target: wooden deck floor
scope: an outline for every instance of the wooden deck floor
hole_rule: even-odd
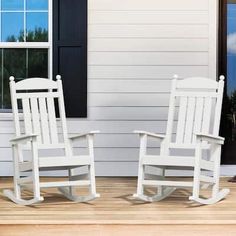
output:
[[[232,189],[230,195],[224,200],[212,206],[202,206],[189,202],[188,197],[190,192],[186,190],[177,190],[168,198],[160,202],[152,203],[143,203],[132,198],[132,193],[134,193],[136,188],[136,178],[97,178],[97,189],[101,196],[100,198],[88,203],[74,203],[69,201],[59,194],[56,189],[47,189],[42,192],[46,200],[39,204],[32,206],[20,206],[13,203],[0,194],[0,236],[21,235],[26,235],[22,232],[35,232],[34,235],[48,235],[67,235],[127,235],[156,235],[157,231],[161,235],[178,235],[178,232],[184,235],[199,235],[206,230],[210,230],[214,236],[223,235],[236,235],[236,184],[228,183],[226,178],[222,179],[221,186]],[[0,178],[0,182],[1,190],[12,186],[11,179]],[[80,234],[76,234],[79,230]],[[190,233],[195,231],[195,234]]]

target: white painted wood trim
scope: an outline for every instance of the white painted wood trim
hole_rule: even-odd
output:
[[[208,0],[209,2],[209,8],[208,6],[209,12],[209,36],[208,40],[209,44],[209,63],[208,61],[209,78],[215,79],[216,77],[217,79],[217,65],[218,45],[218,17],[219,5],[219,1],[217,0]]]

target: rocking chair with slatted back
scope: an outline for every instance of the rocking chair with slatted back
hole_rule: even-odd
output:
[[[170,98],[166,136],[143,131],[134,131],[140,135],[140,149],[139,164],[137,193],[133,196],[145,201],[158,201],[167,197],[177,188],[192,188],[192,195],[189,199],[197,202],[201,204],[213,204],[221,200],[229,193],[228,189],[219,190],[220,165],[221,153],[221,146],[224,142],[224,138],[218,136],[219,132],[224,83],[224,76],[220,76],[219,82],[207,78],[197,77],[180,80],[175,76],[173,80]],[[194,174],[191,181],[175,181],[166,179],[165,174],[165,169],[192,169]],[[147,153],[147,137],[160,140],[160,154],[156,155],[151,155]],[[207,198],[202,198],[199,191],[203,188],[212,187],[211,192],[211,197]],[[153,195],[145,194],[145,188],[148,186],[153,186],[157,188],[157,193]],[[147,166],[158,167],[159,171],[157,175],[150,174],[150,167],[148,174]],[[186,155],[186,149],[190,154]]]
[[[10,89],[16,136],[10,140],[13,149],[14,175],[14,191],[10,190],[4,190],[4,194],[14,202],[18,204],[25,205],[33,204],[44,200],[40,192],[41,188],[58,187],[59,191],[69,199],[76,202],[85,202],[100,196],[96,193],[94,163],[93,136],[99,131],[93,131],[88,133],[76,135],[72,137],[68,137],[61,77],[58,75],[56,81],[40,78],[31,78],[20,81],[16,83],[14,77],[10,77]],[[68,171],[68,179],[64,181],[46,182],[41,182],[39,176],[41,170],[49,171],[54,170],[64,170]],[[73,150],[72,142],[77,139],[87,139],[88,143],[88,154],[84,155],[74,155]],[[77,196],[75,188],[79,186],[89,186],[89,194],[84,196]],[[26,199],[22,197],[22,190],[26,188],[32,190],[33,194],[33,199]],[[30,158],[26,161],[24,149],[30,149]],[[76,170],[80,167],[86,168],[86,173],[81,174]],[[49,155],[50,150],[57,154],[60,149],[60,155]],[[55,117],[58,109],[59,118]],[[45,154],[38,154],[43,150]]]

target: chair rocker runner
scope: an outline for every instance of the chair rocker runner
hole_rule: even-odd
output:
[[[229,193],[228,189],[219,190],[221,146],[224,142],[224,138],[218,136],[219,130],[224,84],[224,76],[220,76],[219,82],[206,78],[198,77],[188,78],[181,80],[177,80],[178,76],[174,76],[169,103],[169,110],[166,135],[161,135],[143,131],[134,131],[140,135],[140,146],[137,193],[133,197],[149,202],[162,200],[168,196],[178,188],[192,188],[192,195],[189,199],[197,202],[201,204],[213,204],[223,199]],[[165,171],[168,169],[179,170],[192,169],[194,174],[191,182],[185,181],[171,181],[165,178]],[[147,143],[148,137],[160,141],[160,155],[151,155],[147,153]],[[200,194],[200,189],[211,187],[211,196],[208,198],[202,198]],[[157,191],[153,196],[146,195],[144,190],[148,186],[156,187]],[[147,168],[149,166],[153,167],[160,173],[149,174]],[[179,154],[174,155],[174,151]],[[186,150],[189,154],[187,157]],[[179,153],[184,151],[184,154]]]
[[[40,193],[41,188],[58,187],[59,191],[69,199],[76,202],[85,202],[100,196],[96,192],[94,163],[93,140],[93,135],[99,131],[95,131],[84,134],[79,134],[72,137],[68,137],[66,122],[63,93],[61,78],[58,74],[56,81],[40,78],[34,78],[26,79],[16,83],[14,77],[10,77],[10,87],[12,107],[15,125],[16,137],[11,140],[13,150],[14,162],[14,191],[10,190],[4,190],[4,195],[17,204],[28,205],[36,203],[44,200]],[[68,181],[46,182],[41,182],[39,176],[41,170],[45,171],[56,170],[68,170]],[[72,143],[78,139],[87,139],[89,153],[86,155],[74,155]],[[78,186],[89,186],[89,196],[77,196],[75,189]],[[33,193],[33,199],[22,199],[22,189],[30,189]],[[63,154],[55,156],[45,155],[40,155],[40,151],[44,151],[45,154],[45,149],[50,154],[50,150],[56,152],[63,151]],[[88,168],[88,173],[84,174],[75,174],[78,167]],[[30,160],[26,159],[25,150],[29,149],[31,154]],[[55,103],[58,104],[59,118],[56,117]],[[60,122],[60,127],[57,126],[57,122]],[[23,112],[21,116],[20,112]]]

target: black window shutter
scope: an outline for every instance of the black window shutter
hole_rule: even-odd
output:
[[[87,0],[54,0],[53,3],[53,69],[54,79],[57,74],[62,75],[66,113],[67,117],[87,117]]]

